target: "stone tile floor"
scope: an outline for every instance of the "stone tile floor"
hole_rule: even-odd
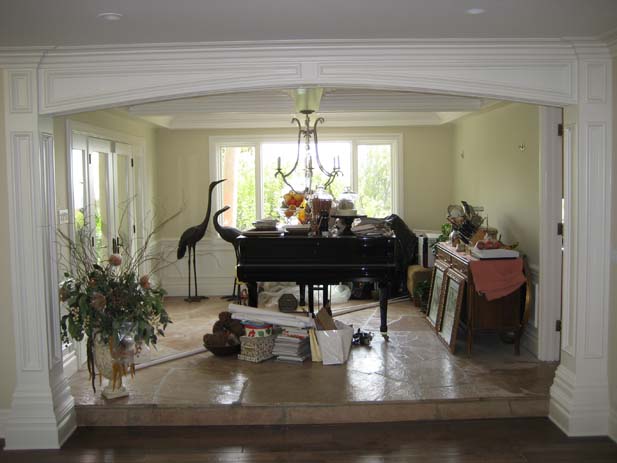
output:
[[[120,407],[134,405],[193,407],[230,405],[261,406],[343,405],[380,402],[396,404],[406,402],[480,399],[529,399],[544,409],[557,364],[540,362],[524,350],[519,357],[514,355],[513,346],[501,343],[496,334],[476,338],[472,355],[467,355],[461,341],[455,356],[450,353],[427,324],[422,313],[408,301],[389,306],[389,325],[390,341],[386,342],[379,334],[379,308],[371,308],[337,317],[359,329],[376,332],[371,347],[353,347],[348,362],[343,365],[326,366],[308,361],[300,365],[268,361],[258,364],[238,360],[234,357],[216,357],[207,352],[157,365],[138,371],[134,379],[126,381],[130,393],[129,397],[108,401],[92,391],[86,371],[79,371],[69,380],[78,407],[107,406]],[[227,302],[216,297],[198,304],[187,304],[180,298],[170,298],[166,303],[173,320],[153,357],[201,347],[203,334],[210,331],[218,313],[226,307]],[[457,408],[447,412],[457,414]]]

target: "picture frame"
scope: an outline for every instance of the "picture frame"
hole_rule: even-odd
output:
[[[429,300],[427,308],[426,317],[427,322],[437,331],[437,328],[440,324],[440,318],[441,316],[446,276],[449,266],[441,261],[436,261],[434,265],[431,279],[431,283],[429,296]]]
[[[447,272],[445,280],[443,302],[441,315],[439,319],[437,332],[439,336],[451,353],[455,353],[457,334],[460,322],[461,309],[466,284],[466,277],[453,269],[450,268]]]

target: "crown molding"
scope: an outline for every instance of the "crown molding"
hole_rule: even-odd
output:
[[[214,130],[227,129],[253,129],[280,128],[292,130],[295,126],[290,125],[293,114],[236,113],[222,113],[206,114],[188,114],[166,117],[144,115],[139,117],[149,122],[172,130],[187,129],[210,129]],[[449,122],[468,113],[465,112],[447,113],[427,112],[368,112],[334,113],[328,114],[320,112],[315,117],[323,116],[325,119],[324,128],[375,127],[434,126]]]
[[[52,47],[0,47],[0,67],[26,67],[30,68],[37,67],[40,63],[42,59],[49,51],[54,49],[56,47],[50,46]]]
[[[602,36],[602,40],[606,43],[610,53],[613,58],[617,57],[617,27]]]

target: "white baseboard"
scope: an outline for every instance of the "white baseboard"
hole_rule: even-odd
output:
[[[536,357],[538,357],[538,347],[539,343],[538,338],[538,332],[536,328],[528,324],[525,328],[525,330],[521,339],[521,344],[524,349],[532,353]]]
[[[611,407],[609,419],[609,431],[608,435],[613,441],[617,442],[617,405],[613,405],[615,406]]]
[[[197,282],[199,295],[208,296],[220,296],[229,295],[233,292],[234,276],[226,276],[224,277],[210,277],[206,278],[198,277]],[[186,297],[188,294],[188,277],[164,277],[161,282],[168,296],[181,297]],[[193,286],[190,290],[194,291]]]
[[[609,395],[608,384],[596,386],[589,385],[585,386],[575,384],[576,380],[575,376],[561,364],[556,371],[554,382],[550,389],[549,419],[567,435],[571,437],[578,436],[606,436],[609,431]]]
[[[75,351],[71,350],[70,352],[66,353],[63,357],[63,370],[66,378],[70,377],[77,372],[79,367],[77,355]]]
[[[10,413],[10,409],[0,409],[0,439],[4,439],[6,435],[6,425]]]

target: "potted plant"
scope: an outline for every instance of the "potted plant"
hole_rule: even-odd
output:
[[[428,304],[428,300],[430,289],[430,281],[424,281],[418,282],[416,286],[413,291],[413,301],[416,306],[422,309],[426,308]]]
[[[143,245],[132,255],[126,250],[121,254],[111,254],[106,261],[101,261],[91,243],[92,234],[88,227],[84,226],[77,230],[75,240],[61,233],[70,255],[70,266],[65,272],[59,290],[60,300],[66,304],[67,312],[61,319],[61,330],[63,341],[68,342],[70,338],[77,341],[86,340],[87,366],[94,391],[97,372],[110,380],[103,392],[105,398],[113,398],[129,395],[122,383],[123,376],[129,373],[134,374],[134,357],[144,345],[155,345],[159,336],[164,335],[164,330],[171,321],[163,305],[164,289],[153,284],[151,280],[152,273],[161,268],[162,259],[149,252],[149,246],[154,230],[146,237]],[[152,267],[149,272],[139,274],[147,263]],[[172,218],[159,225],[158,229]]]

